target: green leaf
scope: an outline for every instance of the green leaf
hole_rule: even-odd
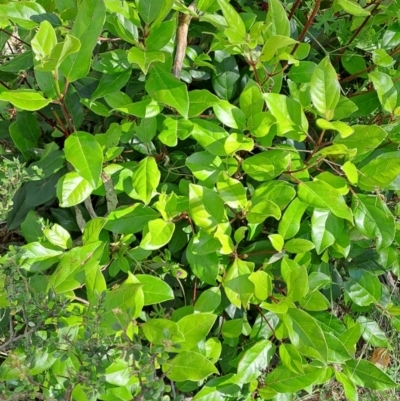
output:
[[[312,228],[311,229],[311,236],[312,240],[315,245],[316,252],[319,256],[323,252],[329,247],[334,244],[336,239],[340,234],[344,228],[342,220],[340,220],[335,216],[328,211],[316,208],[314,209],[311,221]]]
[[[303,355],[320,360],[321,362],[325,363],[327,362],[328,350],[324,334],[314,318],[304,311],[294,308],[289,308],[287,314],[282,316],[282,318],[288,331],[291,342]]]
[[[259,113],[263,111],[264,104],[264,100],[262,96],[262,93],[257,83],[253,80],[249,80],[240,95],[239,100],[240,108],[243,112],[247,119],[253,118]]]
[[[375,159],[371,161],[360,169],[359,173],[358,186],[362,189],[366,191],[371,191],[377,188],[384,189],[388,187],[397,177],[400,173],[400,168],[399,157],[395,158],[381,158]]]
[[[149,275],[139,274],[135,275],[136,279],[144,286],[142,288],[144,296],[144,305],[151,305],[156,304],[170,300],[174,299],[174,294],[172,288],[165,282],[159,278]]]
[[[220,196],[224,203],[233,208],[245,208],[246,202],[247,202],[246,191],[241,182],[228,176],[226,172],[222,172],[218,178],[217,185],[217,189]]]
[[[215,70],[212,75],[212,85],[216,95],[222,99],[229,100],[232,98],[236,91],[239,79],[240,79],[239,69],[236,61],[234,56],[230,55],[227,51],[217,50],[215,53],[213,65],[215,66]]]
[[[152,198],[155,194],[155,190],[159,184],[160,178],[160,173],[156,162],[153,157],[147,157],[142,159],[132,175],[132,184],[134,192],[129,194],[131,197],[139,199],[145,203],[146,205],[149,204]]]
[[[59,246],[60,248],[67,249],[72,247],[72,240],[70,235],[68,231],[66,230],[61,226],[57,224],[55,224],[50,228],[46,228],[42,231],[44,235],[50,243],[56,246]]]
[[[353,134],[355,132],[354,131],[353,127],[348,126],[347,124],[340,121],[336,121],[330,122],[323,119],[317,119],[317,121],[316,122],[318,126],[324,130],[331,130],[338,131],[341,137],[341,138],[345,138]]]
[[[357,184],[358,180],[358,171],[356,167],[352,162],[348,161],[341,166],[341,170],[345,173],[349,182],[354,185]]]
[[[162,22],[159,26],[155,27],[153,25],[148,36],[145,41],[147,51],[156,51],[160,50],[169,43],[173,36],[176,30],[176,19],[172,19],[167,21]]]
[[[379,196],[374,196],[359,194],[354,197],[352,206],[355,220],[355,224],[360,233],[369,238],[376,240],[376,248],[379,253],[393,242],[395,235],[395,224],[393,216],[387,206]]]
[[[396,87],[393,82],[389,75],[379,71],[375,71],[367,75],[371,80],[376,91],[377,91],[378,97],[383,109],[391,113],[394,109],[396,107],[398,94]]]
[[[127,57],[128,61],[132,64],[137,64],[145,75],[147,74],[150,66],[155,62],[164,62],[165,58],[164,53],[160,51],[146,51],[132,46],[128,53]]]
[[[257,203],[250,209],[246,216],[247,219],[250,224],[259,224],[264,222],[267,218],[271,216],[278,220],[281,218],[281,212],[279,206],[274,202],[269,200],[265,200]]]
[[[21,268],[31,272],[37,272],[44,271],[54,264],[57,263],[63,253],[62,249],[49,243],[45,242],[32,242],[21,247],[20,254],[19,264]]]
[[[318,380],[323,370],[319,367],[308,365],[304,366],[304,373],[296,373],[286,367],[281,365],[276,368],[266,376],[266,387],[260,389],[260,394],[263,395],[263,389],[269,388],[274,390],[279,393],[295,393],[310,386]]]
[[[343,368],[343,372],[357,385],[361,387],[368,388],[376,390],[385,390],[396,387],[396,383],[386,374],[372,363],[368,361],[360,359],[347,361],[345,366]]]
[[[62,72],[69,82],[73,82],[86,76],[89,71],[92,59],[92,53],[94,48],[101,33],[106,14],[106,9],[103,1],[93,0],[83,0],[78,7],[78,13],[71,31],[70,32],[73,36],[80,40],[81,46],[79,51],[68,56],[62,64],[61,67]]]
[[[212,313],[218,308],[221,303],[221,290],[217,287],[213,287],[208,289],[201,293],[201,294],[197,300],[195,306],[195,312],[206,313]]]
[[[195,139],[202,147],[210,153],[217,156],[223,156],[227,155],[227,151],[225,149],[225,143],[228,137],[228,133],[221,127],[213,123],[206,121],[198,119],[193,119],[193,128],[191,132],[191,137]]]
[[[293,373],[300,374],[304,374],[303,363],[303,359],[301,355],[298,351],[293,345],[289,344],[281,344],[279,348],[279,356],[284,366],[291,370]]]
[[[258,181],[263,181],[272,180],[280,175],[289,168],[290,158],[290,154],[282,150],[271,150],[269,151],[265,151],[250,157],[244,160],[242,164],[243,170],[252,178]]]
[[[310,90],[311,98],[313,104],[319,114],[329,121],[333,118],[335,109],[340,97],[340,87],[335,69],[330,62],[328,57],[325,57],[318,65],[312,74]]]
[[[214,183],[217,181],[218,177],[224,166],[220,157],[216,156],[204,151],[205,152],[199,152],[193,153],[187,158],[185,163],[187,167],[191,170],[194,176],[198,179],[202,181],[208,181]]]
[[[204,340],[210,331],[216,320],[217,316],[213,314],[209,313],[195,313],[197,314],[188,315],[179,320],[177,323],[179,330],[183,335],[185,339],[185,342],[181,344],[181,350],[185,351],[193,349],[200,341]]]
[[[290,253],[304,253],[309,251],[315,248],[315,247],[314,243],[308,240],[300,238],[293,238],[295,239],[290,239],[285,245],[285,250]]]
[[[197,116],[207,109],[210,108],[220,100],[217,97],[207,90],[205,88],[200,90],[193,90],[188,93],[189,99],[189,107],[188,116],[189,118]]]
[[[297,41],[289,37],[280,35],[276,35],[269,38],[265,43],[261,52],[260,59],[262,61],[268,61],[272,60],[274,56],[278,53],[278,50],[287,48],[290,45],[297,43]]]
[[[168,244],[171,239],[175,229],[175,223],[167,222],[161,219],[156,219],[148,222],[148,226],[144,228],[143,233],[143,237],[141,242],[140,247],[147,250],[155,250],[160,248]]]
[[[266,23],[268,27],[267,32],[267,37],[270,37],[278,35],[289,37],[290,35],[290,24],[286,12],[279,0],[270,0],[268,4],[269,5],[268,10],[267,18],[266,19]]]
[[[125,86],[128,81],[130,77],[131,73],[130,68],[122,72],[114,74],[103,74],[96,89],[91,96],[91,100],[94,100],[103,97],[108,94],[118,91]]]
[[[107,222],[104,228],[118,234],[133,234],[142,231],[149,221],[156,219],[160,216],[155,210],[151,208],[138,203],[130,206],[123,206],[111,212],[107,217]]]
[[[223,16],[224,16],[226,21],[229,28],[225,29],[225,33],[231,41],[231,43],[235,43],[235,40],[232,41],[233,38],[237,39],[240,43],[246,39],[246,28],[244,23],[242,19],[233,6],[225,0],[217,0],[218,3],[222,11]]]
[[[301,266],[294,261],[285,257],[282,260],[281,264],[281,268],[282,276],[287,285],[287,299],[294,302],[301,300],[309,291],[308,278],[308,274],[306,268],[303,266]]]
[[[344,288],[347,294],[356,305],[363,306],[367,306],[378,303],[381,297],[382,293],[382,289],[381,284],[378,278],[373,274],[363,269],[351,269],[349,279],[344,284]]]
[[[43,97],[40,93],[33,90],[23,89],[14,90],[4,91],[0,93],[0,101],[10,102],[14,106],[22,110],[33,111],[39,110],[45,107],[50,103],[51,103],[51,99],[47,99]]]
[[[4,3],[0,4],[0,15],[12,21],[16,24],[27,30],[30,30],[39,24],[31,17],[37,17],[42,14],[46,14],[46,10],[39,4],[35,2],[25,1],[19,1],[21,2]]]
[[[227,137],[225,142],[224,144],[224,148],[225,150],[228,155],[232,155],[237,152],[242,151],[250,152],[253,150],[254,146],[254,140],[245,136],[242,134],[232,133]]]
[[[376,125],[355,125],[351,128],[355,131],[351,136],[345,138],[337,136],[334,140],[334,144],[343,144],[348,148],[357,150],[356,156],[352,159],[354,163],[356,163],[366,158],[375,148],[379,146],[386,137],[387,133],[380,127]]]
[[[94,268],[99,266],[100,260],[104,250],[105,243],[98,241],[84,245],[80,247],[76,247],[65,253],[53,274],[50,277],[48,287],[57,293],[62,293],[71,291],[81,286],[85,280],[85,272],[89,272]]]
[[[353,221],[353,216],[350,208],[346,205],[345,201],[339,191],[323,181],[318,181],[300,183],[298,187],[298,196],[301,201],[313,207],[323,209],[327,209],[337,216],[346,219],[352,223]]]
[[[298,66],[294,65],[293,64],[288,74],[288,76],[293,82],[300,83],[308,83],[310,82],[310,78],[312,75],[317,66],[316,64],[310,61],[300,61]]]
[[[102,169],[103,159],[103,153],[100,146],[92,134],[80,131],[69,136],[65,142],[65,155],[68,162],[71,163],[80,176],[84,178],[95,189],[98,185]]]
[[[378,323],[373,320],[369,319],[364,316],[360,316],[357,320],[361,326],[362,332],[361,334],[364,340],[369,344],[375,347],[379,347],[390,348],[391,344],[384,331],[379,327]]]
[[[188,118],[189,108],[189,97],[186,85],[182,82],[173,76],[170,72],[159,66],[156,65],[151,68],[150,74],[145,86],[148,93],[154,100],[172,107],[176,109],[184,118]]]
[[[219,372],[212,363],[204,356],[195,352],[185,351],[180,353],[174,358],[163,365],[163,371],[170,380],[178,381],[183,381],[187,380],[197,382],[204,379],[211,374]]]
[[[282,218],[279,223],[278,228],[278,233],[285,239],[289,239],[295,236],[300,229],[300,224],[302,217],[304,213],[307,208],[307,204],[302,202],[296,197],[291,203],[284,213]]]
[[[267,299],[271,294],[273,288],[272,285],[272,279],[269,274],[262,270],[255,271],[250,274],[249,279],[254,285],[254,295],[258,300],[263,301]]]
[[[149,118],[157,116],[162,110],[164,108],[158,104],[155,100],[151,99],[148,99],[133,103],[129,103],[115,107],[112,111],[119,111],[123,113],[135,116],[141,118]],[[106,96],[106,101],[109,102],[108,98]],[[114,107],[111,103],[110,106]]]
[[[242,261],[239,259],[235,259],[235,260],[228,270],[226,275],[223,280],[222,284],[226,294],[229,300],[232,304],[238,308],[242,307],[246,308],[248,304],[250,299],[254,292],[254,284],[250,279],[251,271],[247,263]]]
[[[249,383],[257,379],[268,366],[274,354],[275,350],[275,346],[268,340],[261,340],[254,345],[246,351],[240,360],[237,369],[238,373],[236,377],[237,377],[237,383]]]
[[[149,24],[155,20],[159,14],[163,9],[163,2],[158,0],[140,0],[136,3],[138,3],[138,11],[140,16],[146,24]]]
[[[69,207],[74,206],[82,202],[89,197],[93,190],[94,189],[88,181],[75,172],[70,172],[65,175],[61,177],[57,184],[57,196],[60,203],[60,207]]]
[[[178,324],[171,320],[160,318],[154,318],[144,323],[142,327],[144,334],[148,341],[152,343],[160,345],[164,344],[165,340],[171,340],[175,343],[183,342],[185,339],[183,335],[179,330]]]
[[[344,11],[351,15],[358,17],[365,17],[370,15],[370,12],[361,7],[359,4],[353,1],[349,0],[337,0],[337,4],[342,7]]]
[[[206,229],[213,229],[219,224],[229,222],[226,216],[222,199],[212,190],[198,185],[190,184],[189,189],[189,212],[191,217],[197,226]]]
[[[358,401],[358,396],[357,389],[353,381],[347,376],[343,373],[335,370],[335,374],[336,380],[342,384],[347,398],[350,401]]]
[[[51,52],[57,43],[57,39],[56,34],[53,27],[47,20],[41,22],[39,29],[34,37],[31,41],[31,46],[34,53],[37,59],[40,60],[47,56],[49,56]]]
[[[142,310],[143,306],[143,299],[142,284],[138,283],[137,282],[131,272],[128,271],[128,277],[122,284],[115,288],[106,292],[104,304],[105,312],[102,316],[101,322],[101,326],[112,332],[112,326],[117,323],[122,327],[127,326],[134,319],[138,317]]]
[[[235,106],[234,106],[224,99],[213,105],[213,109],[216,116],[223,124],[227,126],[232,128],[243,129],[246,123],[246,118],[242,110]],[[219,1],[225,1],[221,0]]]

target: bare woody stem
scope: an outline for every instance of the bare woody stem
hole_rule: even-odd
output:
[[[177,32],[177,47],[174,62],[173,69],[173,73],[179,80],[182,68],[187,46],[187,41],[189,26],[192,19],[192,15],[188,14],[180,13],[179,16],[179,20]],[[193,3],[188,7],[190,11],[195,11],[196,9],[195,3]]]

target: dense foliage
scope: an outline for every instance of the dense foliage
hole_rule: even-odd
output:
[[[0,275],[0,398],[7,400],[193,400],[198,401],[289,400],[330,386],[351,401],[371,390],[388,391],[385,399],[394,399],[396,368],[387,366],[390,353],[396,353],[395,333],[400,331],[398,286],[400,233],[398,196],[400,189],[400,73],[397,69],[400,49],[399,8],[395,1],[298,1],[200,0],[185,4],[183,0],[0,0],[0,195],[1,262]]]

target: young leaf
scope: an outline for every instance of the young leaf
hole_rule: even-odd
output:
[[[146,205],[149,204],[159,183],[160,179],[160,173],[156,162],[153,157],[146,157],[139,162],[138,168],[134,172],[132,176],[132,183],[134,191],[130,196],[137,198],[144,202]]]
[[[80,176],[84,178],[93,188],[97,187],[99,182],[102,169],[103,159],[103,151],[93,135],[82,131],[79,131],[69,136],[65,142],[65,155],[68,162],[71,163]]]
[[[22,110],[33,111],[39,110],[45,107],[50,103],[51,103],[51,99],[47,99],[43,97],[40,93],[33,90],[23,89],[4,91],[0,93],[0,101],[10,102],[14,106]]]
[[[144,228],[143,233],[143,237],[141,242],[140,247],[147,250],[155,250],[167,245],[170,241],[174,232],[175,228],[175,223],[167,222],[161,219],[156,219],[148,222],[148,226]]]
[[[320,115],[324,117],[328,121],[332,120],[337,103],[338,104],[340,96],[340,87],[335,69],[330,62],[328,57],[325,57],[318,65],[312,74],[311,81],[310,91],[312,103]]]

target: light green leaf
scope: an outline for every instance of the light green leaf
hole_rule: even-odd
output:
[[[199,90],[193,90],[188,93],[190,105],[189,106],[188,116],[189,118],[197,116],[207,109],[210,108],[220,100],[209,91],[205,89]]]
[[[308,240],[300,238],[294,238],[286,242],[285,246],[285,250],[290,253],[304,253],[309,251],[315,248],[315,247],[314,243]]]
[[[57,39],[56,34],[53,27],[47,20],[41,22],[39,29],[34,37],[31,41],[31,46],[34,53],[37,59],[40,60],[47,56],[49,56],[51,52],[57,43]]]
[[[370,15],[370,12],[361,7],[359,4],[353,1],[349,0],[337,0],[337,4],[342,7],[344,11],[345,11],[349,14],[358,17],[365,17]]]
[[[221,303],[221,290],[217,287],[213,287],[208,289],[201,293],[201,294],[197,300],[195,306],[195,311],[202,313],[212,313],[218,308]]]
[[[318,255],[323,252],[330,246],[334,244],[337,237],[339,237],[344,228],[343,221],[339,219],[328,211],[316,208],[314,209],[311,221],[312,226],[311,231],[311,237],[316,249]]]
[[[290,159],[290,155],[288,152],[281,150],[272,150],[268,151],[265,151],[245,159],[242,164],[243,170],[252,178],[258,181],[267,181],[277,177],[289,168]]]
[[[95,189],[98,185],[102,169],[103,159],[103,153],[101,147],[98,143],[93,135],[82,131],[79,131],[69,136],[65,142],[65,148],[64,150],[67,161],[72,164],[75,169],[79,174],[82,177]]]
[[[353,216],[351,210],[346,204],[344,199],[339,191],[323,181],[315,181],[311,182],[300,183],[298,187],[298,196],[301,201],[313,207],[323,209],[327,209],[337,216],[346,219],[352,223],[353,221]]]
[[[232,155],[237,152],[242,150],[247,152],[251,152],[253,150],[254,146],[254,140],[251,138],[246,137],[244,134],[232,133],[226,138],[224,145],[225,150],[228,155]]]
[[[216,182],[221,171],[223,171],[224,166],[220,157],[212,155],[213,154],[203,151],[205,152],[197,152],[193,153],[187,158],[185,163],[187,167],[191,170],[194,176],[198,179],[202,181],[207,181],[214,183]]]
[[[184,351],[192,349],[201,341],[204,340],[209,333],[216,320],[217,316],[213,314],[209,313],[195,313],[197,314],[188,315],[179,320],[177,323],[179,330],[183,335],[185,339],[185,342],[181,344],[181,350]]]
[[[343,373],[335,370],[335,374],[336,380],[342,384],[347,398],[350,401],[358,401],[358,396],[357,389],[353,381],[347,376]]]
[[[67,249],[72,247],[72,240],[70,235],[68,231],[64,228],[58,224],[54,224],[51,228],[45,228],[43,231],[44,236],[46,237],[49,242],[56,246],[59,246],[60,248]]]
[[[281,212],[279,206],[271,200],[267,200],[256,203],[247,214],[246,217],[250,224],[259,224],[264,222],[267,218],[271,216],[275,218],[276,220],[280,220],[281,216]]]
[[[273,59],[278,50],[285,48],[290,45],[297,43],[297,41],[287,36],[276,35],[269,38],[265,43],[262,49],[260,57],[260,61],[265,61],[267,62]]]
[[[160,173],[156,162],[153,157],[147,157],[141,160],[137,168],[134,172],[132,176],[132,183],[135,193],[128,194],[132,197],[139,199],[145,203],[146,205],[149,204],[152,198],[155,194],[155,190],[159,184],[160,178]]]
[[[244,208],[247,202],[246,191],[241,182],[228,176],[226,172],[222,172],[218,178],[217,185],[217,189],[222,200],[228,205],[233,208]]]
[[[75,172],[70,172],[65,175],[61,177],[57,184],[57,196],[60,203],[60,207],[69,207],[74,206],[82,202],[89,197],[93,190],[94,189],[88,181]]]
[[[155,20],[161,12],[163,13],[165,18],[165,11],[163,5],[164,1],[154,0],[139,0],[137,3],[138,11],[140,16],[146,24],[149,24]],[[168,7],[169,9],[172,7]]]
[[[148,222],[148,226],[144,228],[143,233],[143,237],[141,242],[140,247],[147,250],[155,250],[160,248],[168,244],[171,239],[175,229],[175,223],[167,222],[161,219],[156,219]]]
[[[297,349],[291,344],[286,344],[284,343],[279,346],[279,356],[284,366],[291,370],[293,373],[300,374],[304,374],[303,363],[303,358]]]
[[[145,75],[148,73],[149,68],[152,63],[157,62],[164,62],[165,58],[164,53],[160,51],[146,51],[132,46],[128,53],[127,57],[128,61],[132,64],[137,64]]]
[[[364,166],[359,170],[359,175],[358,184],[360,188],[366,191],[371,191],[377,188],[384,189],[388,187],[397,177],[400,173],[400,161],[398,157],[392,158],[380,158],[372,160]]]
[[[246,28],[244,23],[242,19],[233,6],[225,0],[217,0],[229,28],[224,31],[231,43],[240,43],[245,42],[246,38]]]
[[[250,274],[249,279],[254,285],[254,295],[258,300],[263,301],[267,299],[271,294],[273,288],[272,285],[272,279],[269,274],[262,270],[255,271]]]
[[[361,326],[362,329],[361,334],[364,340],[369,344],[375,347],[379,347],[390,348],[391,344],[385,333],[379,326],[377,322],[368,318],[364,316],[359,316],[357,321]]]
[[[331,130],[338,131],[341,137],[341,138],[345,138],[353,134],[354,133],[354,129],[345,123],[340,121],[334,121],[330,122],[323,119],[317,119],[316,122],[318,126],[324,130]]]
[[[351,269],[349,279],[344,284],[344,288],[347,294],[356,305],[363,306],[367,306],[378,303],[382,293],[382,287],[380,282],[378,278],[373,274],[363,269]]]
[[[71,31],[70,34],[80,40],[81,46],[79,51],[68,56],[62,64],[61,67],[62,72],[69,82],[73,82],[86,76],[89,71],[92,59],[92,54],[102,30],[106,15],[106,9],[103,1],[93,0],[82,0],[78,8],[78,13]]]
[[[225,142],[228,137],[228,133],[221,127],[213,123],[199,119],[193,119],[193,128],[191,132],[191,137],[195,139],[198,143],[201,146],[210,153],[217,156],[226,156],[227,154],[225,147]]]
[[[360,359],[352,360],[346,362],[346,364],[343,368],[343,372],[357,385],[366,388],[370,388],[376,390],[385,390],[396,387],[396,383],[386,374],[372,363],[368,361]]]
[[[235,259],[233,263],[229,268],[223,280],[222,284],[226,294],[229,300],[232,304],[238,308],[242,307],[246,308],[250,299],[254,292],[254,284],[250,279],[251,271],[247,263],[239,259]]]
[[[326,342],[323,331],[321,329],[314,318],[304,311],[294,308],[289,308],[287,314],[281,316],[287,328],[291,342],[304,356],[315,358],[325,363],[327,362],[328,351]]]
[[[179,330],[177,323],[171,320],[166,319],[162,318],[153,318],[144,323],[142,327],[144,334],[148,341],[157,345],[161,345],[167,340],[171,340],[175,343],[179,343],[184,341],[185,339],[183,335]],[[174,349],[175,353],[177,351]]]
[[[176,109],[184,118],[188,118],[189,108],[189,97],[187,88],[185,84],[173,76],[171,73],[160,66],[154,65],[151,69],[150,74],[145,86],[148,93],[154,100],[172,107]]]
[[[239,100],[240,108],[248,119],[252,118],[263,111],[264,104],[264,100],[262,96],[262,93],[257,83],[253,80],[249,80],[240,95]]]
[[[300,223],[303,215],[308,206],[297,198],[295,198],[291,203],[284,213],[282,218],[279,223],[278,228],[278,233],[285,239],[290,239],[296,235],[300,228]]]
[[[174,294],[172,289],[166,282],[159,278],[154,276],[142,274],[137,274],[139,275],[135,275],[136,279],[144,286],[142,288],[144,296],[144,305],[151,305],[163,302],[174,299]]]
[[[164,108],[158,104],[159,103],[152,99],[146,99],[141,101],[133,103],[129,103],[114,108],[112,111],[118,111],[127,114],[135,116],[141,118],[149,118],[157,116],[162,110]],[[106,99],[107,102],[107,96]]]
[[[393,82],[390,76],[382,72],[378,71],[373,72],[368,74],[368,76],[371,80],[375,89],[377,92],[379,100],[384,110],[392,113],[397,104],[397,99],[398,95],[396,87]]]
[[[242,110],[225,100],[221,100],[213,105],[213,109],[216,116],[223,124],[229,127],[239,129],[243,129],[246,124],[246,118]]]
[[[286,37],[290,37],[290,24],[288,19],[287,14],[281,3],[277,0],[270,0],[268,4],[269,5],[268,10],[266,21],[268,27],[267,32],[267,37],[272,37],[278,35],[284,36]]]
[[[358,180],[358,171],[356,167],[352,162],[348,161],[341,166],[341,170],[345,173],[349,182],[354,185],[357,184]]]
[[[197,382],[204,379],[211,374],[215,374],[219,372],[214,365],[204,356],[195,352],[185,351],[180,353],[174,358],[163,365],[162,370],[170,380],[178,381],[192,381]]]
[[[352,207],[355,220],[355,224],[360,233],[369,238],[376,240],[376,248],[379,253],[393,242],[395,235],[395,222],[392,214],[386,205],[379,196],[373,196],[358,194],[353,199]]]
[[[40,93],[33,90],[23,89],[14,90],[4,91],[0,93],[0,101],[10,102],[14,106],[22,110],[33,111],[39,110],[45,107],[50,103],[51,103],[51,99],[47,99],[43,97]]]
[[[329,121],[333,118],[335,109],[340,97],[340,87],[337,75],[335,70],[330,62],[328,57],[325,57],[320,63],[314,71],[311,80],[310,93],[312,102],[319,114]]]
[[[268,366],[274,354],[275,350],[275,346],[268,340],[261,340],[254,345],[246,351],[240,360],[237,368],[238,374],[236,375],[237,383],[249,383],[257,379]]]

